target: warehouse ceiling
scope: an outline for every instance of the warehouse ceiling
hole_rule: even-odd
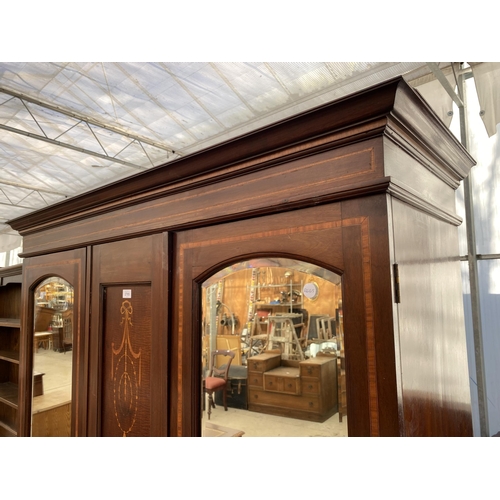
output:
[[[0,62],[0,245],[15,247],[18,236],[8,225],[7,221],[109,183],[168,162],[400,75],[419,89],[436,82],[436,67],[451,81],[456,76],[455,67],[447,63],[320,62],[296,63],[235,62],[231,63],[198,62],[154,63],[108,62],[68,63],[32,63]],[[441,114],[444,120],[450,115],[451,102],[450,98]],[[432,102],[432,91],[427,98]]]

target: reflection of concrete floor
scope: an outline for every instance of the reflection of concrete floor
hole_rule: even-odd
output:
[[[51,407],[71,400],[72,355],[71,351],[64,353],[57,352],[40,348],[38,352],[34,354],[34,370],[40,373],[44,373],[43,379],[44,395],[35,397],[33,403],[34,411]]]
[[[223,406],[218,406],[212,410],[210,422],[223,426],[244,431],[244,437],[347,437],[347,418],[343,417],[343,422],[339,423],[338,413],[334,415],[324,423],[309,422],[301,420],[262,414],[245,410],[230,408],[225,412]],[[44,384],[44,396],[34,397],[34,412],[38,411],[42,408],[47,408],[71,400],[71,382],[72,352],[60,353],[41,348],[35,355],[35,371],[45,373],[43,378]],[[204,411],[202,424],[208,421]]]
[[[240,409],[228,408],[227,413],[222,406],[217,406],[217,408],[212,410],[210,420],[211,423],[244,431],[243,437],[347,437],[347,417],[343,417],[342,423],[339,423],[339,418],[337,413],[323,423],[311,422],[302,420],[263,414]],[[203,425],[208,422],[205,411],[203,417]]]

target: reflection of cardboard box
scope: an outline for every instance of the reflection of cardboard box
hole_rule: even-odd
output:
[[[34,376],[33,391],[33,395],[34,397],[38,396],[43,395],[43,377],[44,373],[36,373],[35,371]]]

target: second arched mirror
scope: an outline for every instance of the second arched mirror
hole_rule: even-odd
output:
[[[204,436],[243,436],[254,437],[285,436],[347,436],[344,353],[343,342],[344,337],[341,276],[317,265],[285,258],[260,258],[238,263],[213,275],[202,284],[202,432]]]
[[[34,355],[33,366],[32,423],[31,435],[37,437],[67,437],[71,435],[72,382],[73,314],[74,291],[72,286],[62,278],[56,277],[51,277],[40,283],[34,291],[34,310],[33,349]]]

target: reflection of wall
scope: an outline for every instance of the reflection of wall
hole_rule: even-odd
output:
[[[303,284],[313,281],[319,285],[319,294],[316,300],[310,300],[302,296],[302,306],[299,302],[296,307],[306,309],[309,314],[322,314],[335,316],[335,310],[338,306],[338,302],[341,297],[341,287],[321,278],[299,271],[286,268],[259,268],[258,282],[261,288],[256,290],[255,296],[258,301],[257,305],[263,305],[280,298],[280,291],[289,291],[290,278],[285,277],[285,272],[292,272],[292,281],[295,285],[294,290],[302,291]],[[228,306],[237,317],[239,322],[235,330],[235,334],[240,334],[248,320],[250,289],[252,269],[245,269],[228,275],[223,280],[223,292],[221,301]],[[218,335],[231,333],[231,327],[224,327],[219,324],[217,328]],[[221,308],[221,316],[224,312],[229,315],[229,309]],[[284,285],[279,287],[266,287],[262,285]],[[204,318],[208,317],[208,311],[204,309]]]

